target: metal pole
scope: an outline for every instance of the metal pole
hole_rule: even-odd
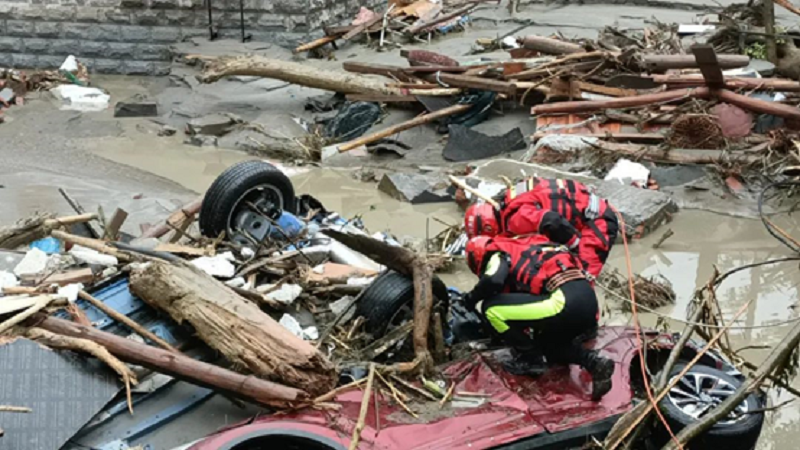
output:
[[[208,15],[209,38],[209,40],[213,41],[217,37],[217,33],[215,31],[213,27],[212,6],[211,1],[213,0],[206,0]]]

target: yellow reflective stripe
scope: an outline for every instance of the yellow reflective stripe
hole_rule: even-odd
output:
[[[484,270],[484,274],[490,276],[494,275],[497,271],[501,262],[501,257],[499,253],[494,253],[490,258],[485,271]]]
[[[506,323],[509,321],[531,321],[540,320],[558,315],[564,309],[565,303],[565,297],[560,288],[550,295],[548,299],[542,301],[516,305],[499,305],[489,307],[485,312],[487,319],[499,334],[505,332],[511,327]]]
[[[510,199],[516,198],[516,186],[512,186],[509,188],[510,194]]]
[[[532,191],[533,189],[533,178],[528,178],[527,181],[527,189],[528,191]]]

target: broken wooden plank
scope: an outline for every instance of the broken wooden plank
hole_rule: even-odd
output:
[[[584,52],[585,50],[583,46],[569,42],[564,41],[557,39],[534,35],[530,35],[518,39],[518,42],[523,48],[536,51],[540,53],[555,55],[560,55]]]
[[[517,91],[517,87],[514,83],[471,76],[446,73],[441,73],[434,76],[442,82],[449,85],[464,88],[475,89],[487,91],[491,91],[505,94],[511,97],[516,96]]]
[[[347,93],[346,98],[349,101],[375,102],[380,103],[414,103],[418,102],[416,96],[408,95],[403,96],[393,95],[348,94]]]
[[[444,14],[428,21],[422,21],[419,23],[406,28],[405,33],[409,35],[415,35],[437,25],[463,15],[469,12],[477,6],[477,3],[471,3],[466,6],[446,14]]]
[[[438,72],[447,73],[464,73],[471,69],[467,66],[412,66],[414,67],[403,68],[403,72],[408,74],[421,73],[434,73]]]
[[[328,391],[335,385],[336,379],[334,368],[330,361],[310,344],[295,336],[265,313],[256,304],[243,298],[221,282],[204,273],[189,266],[181,266],[152,261],[148,266],[134,269],[130,277],[131,292],[153,307],[166,312],[179,323],[187,322],[193,326],[199,338],[212,348],[220,352],[231,363],[260,377],[277,380],[287,385],[305,389],[314,396]]]
[[[341,37],[343,41],[348,41],[358,36],[374,25],[383,20],[383,14],[376,14],[374,17],[361,24],[355,26],[355,28],[349,31]]]
[[[670,69],[675,69],[694,68],[698,67],[696,59],[694,55],[643,55],[643,62],[644,68],[653,71],[664,71]],[[723,69],[729,69],[748,66],[750,60],[749,56],[745,55],[716,55],[719,66]]]
[[[201,196],[190,203],[181,207],[175,211],[166,219],[165,223],[148,228],[140,237],[144,239],[147,238],[160,238],[174,229],[166,223],[174,225],[178,224],[199,213],[204,198]]]
[[[301,45],[294,49],[293,53],[300,53],[309,51],[323,46],[329,43],[336,42],[334,41],[340,37],[340,35],[328,35],[305,44]]]
[[[356,139],[338,146],[338,152],[345,152],[382,139],[393,135],[402,131],[417,127],[436,120],[463,112],[471,108],[473,105],[457,104],[434,112],[422,115],[410,120],[390,127],[375,133],[365,136]]]
[[[213,256],[214,252],[207,248],[202,248],[194,247],[172,243],[165,243],[161,242],[153,250],[158,252],[162,252],[185,255],[192,256]]]
[[[90,285],[95,281],[95,276],[91,268],[83,268],[79,269],[76,269],[65,272],[61,272],[49,275],[38,281],[37,285],[42,286],[49,286],[53,285],[64,286],[71,284],[80,283],[86,285]]]
[[[800,82],[786,79],[770,78],[725,77],[725,87],[729,89],[754,89],[771,90],[789,92],[800,92]],[[684,88],[702,86],[705,81],[701,74],[682,74],[680,75],[653,75],[649,78],[655,83],[667,85],[670,88]]]
[[[564,102],[538,105],[533,107],[531,111],[532,115],[547,114],[576,113],[591,112],[608,109],[617,109],[644,106],[669,102],[692,98],[707,98],[711,95],[709,89],[702,87],[703,88],[669,91],[658,93],[604,100],[588,101],[580,101]]]
[[[663,134],[653,133],[626,133],[620,132],[616,133],[612,132],[601,132],[599,133],[579,133],[573,135],[587,138],[608,139],[615,141],[625,142],[646,143],[656,144],[664,141],[665,137]],[[542,138],[547,135],[553,133],[543,132],[536,132],[533,137],[535,141]]]
[[[159,337],[130,318],[120,313],[85,291],[81,290],[79,293],[79,297],[107,315],[112,319],[124,325],[144,338],[148,339],[166,350],[175,353],[180,353],[177,349]]]
[[[581,81],[575,81],[577,87],[582,91],[615,97],[628,97],[638,95],[637,89],[628,89],[599,85],[592,83]]]
[[[117,240],[119,235],[119,231],[127,218],[128,214],[124,209],[117,208],[112,216],[111,220],[107,223],[105,232],[104,239],[113,241]]]
[[[697,44],[691,47],[692,52],[696,60],[696,63],[700,70],[707,86],[714,88],[721,88],[724,83],[724,77],[715,52],[713,46],[706,44]]]
[[[39,313],[32,321],[38,327],[57,334],[86,339],[100,344],[115,356],[126,362],[143,366],[193,384],[221,391],[247,401],[280,407],[307,399],[309,395],[302,390],[261,379],[248,375],[244,375],[179,354],[174,353],[95,329]]]

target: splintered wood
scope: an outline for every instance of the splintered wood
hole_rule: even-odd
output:
[[[335,370],[331,362],[311,345],[297,337],[259,309],[257,305],[239,296],[228,287],[204,273],[185,266],[170,265],[162,262],[153,262],[146,266],[135,269],[130,278],[131,291],[151,306],[166,312],[179,323],[187,322],[194,327],[199,338],[226,357],[234,366],[264,378],[277,381],[306,390],[312,395],[320,395],[332,389],[336,382]]]

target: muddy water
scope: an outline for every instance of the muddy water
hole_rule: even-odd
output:
[[[685,318],[685,308],[694,291],[708,281],[715,266],[722,272],[744,264],[788,256],[789,252],[767,234],[760,222],[691,211],[678,213],[672,222],[652,235],[630,244],[631,262],[635,271],[647,276],[660,275],[671,281],[677,294],[677,303],[658,312],[664,317]],[[769,348],[779,342],[789,328],[775,325],[796,317],[800,271],[797,264],[784,263],[740,271],[727,279],[717,292],[728,321],[749,299],[754,299],[730,334],[733,347],[761,346],[741,352],[749,360],[758,365],[766,356]],[[444,227],[433,216],[451,224],[461,220],[454,203],[414,206],[392,199],[378,192],[374,184],[361,183],[353,179],[350,171],[312,168],[292,176],[298,193],[309,193],[320,199],[327,208],[340,212],[345,217],[362,216],[365,224],[371,231],[390,231],[399,237],[410,236],[420,239],[438,232]],[[240,153],[211,149],[199,149],[178,144],[165,147],[161,137],[154,146],[113,143],[96,147],[96,152],[106,158],[152,172],[198,191],[203,191],[224,168],[248,157]],[[759,448],[765,450],[796,449],[795,440],[800,428],[800,409],[791,405],[770,414]],[[462,263],[461,270],[443,277],[448,284],[467,290],[475,280]],[[620,244],[612,252],[608,265],[625,271],[624,247]],[[612,305],[611,312],[603,318],[606,323],[630,323],[630,318]],[[667,227],[676,233],[658,249],[651,248]],[[800,234],[800,229],[788,219],[779,224],[796,237]],[[644,324],[656,325],[657,315],[646,313],[641,315]],[[677,331],[684,327],[679,321],[668,320],[671,329]],[[772,397],[777,401],[789,399],[785,395]]]

